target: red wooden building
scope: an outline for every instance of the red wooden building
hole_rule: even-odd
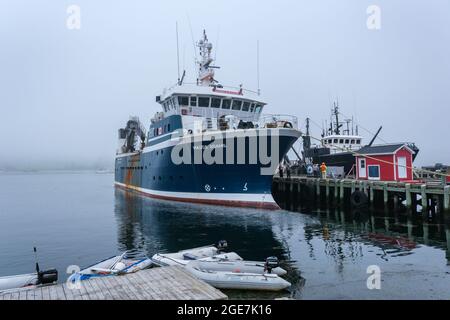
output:
[[[413,171],[412,167],[414,151],[404,143],[398,144],[390,144],[366,146],[357,151],[356,162],[356,175],[357,179],[362,180],[397,181],[406,181],[413,180]]]

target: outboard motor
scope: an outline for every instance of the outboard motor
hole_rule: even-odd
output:
[[[224,251],[228,246],[228,245],[226,240],[220,240],[217,245],[217,248],[219,252],[222,251]]]
[[[55,269],[48,269],[50,270],[39,271],[38,274],[38,284],[49,284],[57,282],[58,278],[58,271]]]
[[[276,268],[279,266],[279,262],[277,257],[273,256],[266,258],[266,259],[264,267],[264,271],[270,274],[272,271],[272,269]]]

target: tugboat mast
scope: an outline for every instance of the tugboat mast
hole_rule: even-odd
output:
[[[333,114],[335,117],[336,124],[335,125],[335,134],[340,135],[340,131],[339,116],[339,107],[337,102],[333,103]]]

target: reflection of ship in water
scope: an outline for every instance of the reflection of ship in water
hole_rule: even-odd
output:
[[[269,256],[278,256],[283,267],[289,269],[289,281],[297,285],[302,282],[298,271],[285,261],[288,256],[283,245],[274,235],[272,229],[272,220],[266,212],[253,209],[235,208],[218,206],[216,207],[159,200],[144,197],[119,189],[115,189],[115,212],[118,228],[118,244],[120,251],[127,250],[142,250],[150,256],[157,252],[175,252],[183,249],[197,247],[209,244],[213,244],[222,239],[226,239],[229,245],[229,249],[236,252],[247,260],[263,260]],[[234,298],[237,294],[242,298],[242,293],[233,293]]]

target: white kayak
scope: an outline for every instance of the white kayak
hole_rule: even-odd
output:
[[[217,247],[210,245],[212,246],[207,246],[184,250],[174,253],[158,253],[152,256],[153,263],[159,266],[167,266],[178,265],[185,266],[189,262],[193,260],[201,260],[205,259],[220,260],[243,260],[240,256],[233,252],[227,253],[220,253],[220,251]]]
[[[118,256],[114,256],[99,262],[71,275],[68,280],[73,282],[77,280],[84,280],[89,279],[93,277],[100,277],[118,275],[132,273],[145,269],[149,267],[153,264],[151,258],[145,257],[139,259],[129,258],[125,258],[126,253],[125,251],[122,255]]]
[[[204,269],[205,261],[191,261],[186,265],[185,269],[198,278],[219,289],[233,289],[256,290],[279,291],[287,288],[291,286],[290,283],[277,275],[272,273],[253,273],[241,272],[219,271],[215,271]]]

